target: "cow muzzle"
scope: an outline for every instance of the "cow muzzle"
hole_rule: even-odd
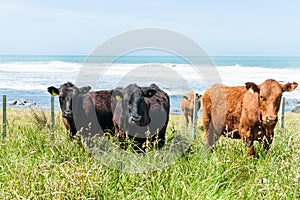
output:
[[[72,111],[68,110],[65,110],[63,113],[63,117],[67,118],[71,118],[72,116]]]
[[[148,124],[144,117],[140,115],[131,115],[129,118],[129,123],[134,124],[140,126],[146,126]]]
[[[130,118],[130,122],[135,123],[139,125],[141,122],[142,117],[140,116],[136,116],[132,115]]]
[[[265,120],[263,120],[264,123],[270,125],[272,124],[276,124],[277,122],[277,117],[278,119],[277,115],[266,115],[265,118]]]

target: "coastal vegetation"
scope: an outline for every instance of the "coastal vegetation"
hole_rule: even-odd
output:
[[[213,151],[208,150],[203,143],[203,127],[200,115],[197,131],[197,138],[191,142],[188,150],[173,163],[153,171],[132,173],[116,169],[102,163],[94,156],[87,152],[83,146],[77,141],[70,141],[59,112],[55,114],[55,122],[54,132],[52,132],[49,112],[42,110],[18,109],[7,109],[7,134],[5,138],[0,140],[0,199],[7,199],[265,199],[300,199],[300,115],[296,113],[285,113],[285,129],[276,128],[274,141],[269,151],[265,152],[259,144],[255,142],[255,148],[258,158],[249,158],[241,140],[234,140],[222,137],[217,143]],[[172,114],[167,131],[167,138],[171,139],[180,129],[184,117]],[[2,119],[2,109],[0,119]]]

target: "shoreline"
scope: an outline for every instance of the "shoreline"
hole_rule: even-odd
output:
[[[7,109],[19,109],[32,110],[30,109],[37,110],[44,110],[49,111],[51,110],[50,99],[49,97],[49,102],[48,106],[43,105],[36,102],[32,102],[20,101],[14,100],[16,101],[7,101],[7,106],[6,104]],[[297,112],[295,113],[300,112],[300,99],[296,98],[293,98],[285,97],[285,113],[293,112],[294,109]],[[170,113],[171,114],[175,114],[179,115],[183,113],[182,112],[179,104],[177,107],[171,108]],[[54,102],[55,107],[54,110],[56,111],[60,111],[60,108],[58,102],[55,100],[54,99],[55,103]],[[202,100],[201,102],[201,106],[199,111],[197,112],[200,114],[202,114]],[[2,98],[1,97],[0,101],[1,106],[3,103]],[[178,97],[181,101],[181,97],[180,99],[178,94]],[[2,109],[2,105],[1,108],[0,109]]]

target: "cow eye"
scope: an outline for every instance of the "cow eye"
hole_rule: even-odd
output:
[[[261,95],[260,94],[260,99],[265,100],[267,99]]]

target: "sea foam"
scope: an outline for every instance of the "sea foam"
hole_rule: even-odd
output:
[[[106,89],[112,89],[116,87],[124,87],[130,83],[136,83],[143,86],[148,85],[154,82],[164,89],[173,97],[177,98],[173,106],[177,110],[181,109],[177,104],[184,93],[190,90],[195,90],[201,94],[213,83],[219,83],[231,86],[242,85],[246,82],[255,82],[257,85],[270,78],[275,79],[281,83],[294,82],[300,81],[300,68],[278,68],[252,67],[242,66],[238,64],[227,66],[194,66],[187,64],[160,63],[138,64],[122,64],[118,63],[106,64],[95,64],[91,67],[87,67],[86,64],[57,61],[49,61],[45,62],[22,62],[0,63],[0,90],[1,94],[7,93],[13,99],[18,99],[32,96],[31,98],[38,102],[48,102],[49,95],[47,93],[46,88],[52,85],[58,87],[65,82],[70,81],[80,86],[91,85],[93,90]],[[297,89],[290,93],[287,92],[283,95],[290,99],[300,99],[300,89]],[[91,80],[96,81],[95,85]]]

